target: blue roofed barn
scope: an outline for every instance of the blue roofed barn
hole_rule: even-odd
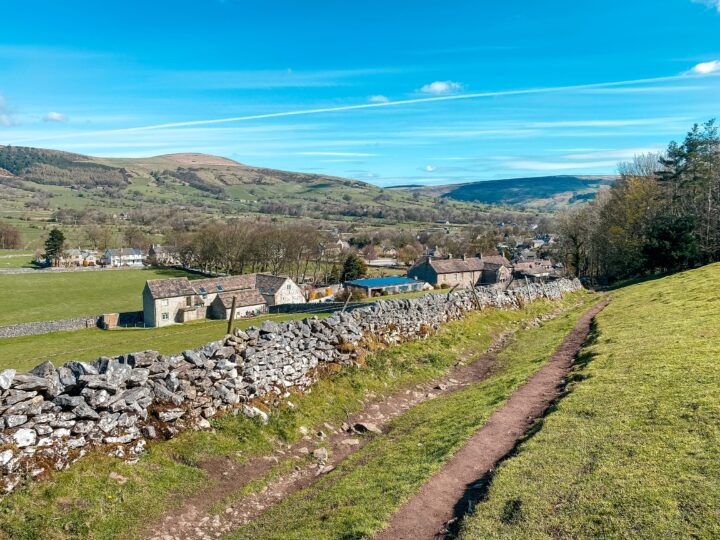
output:
[[[349,290],[355,292],[359,292],[369,297],[387,294],[396,294],[422,290],[424,282],[405,277],[393,276],[388,277],[370,278],[351,281],[345,283],[345,287]]]

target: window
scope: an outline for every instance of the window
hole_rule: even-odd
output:
[[[216,287],[217,290],[220,291],[224,291],[224,289],[222,285],[217,284]]]
[[[287,289],[288,291],[291,290],[291,285],[289,282],[287,285]]]
[[[165,312],[163,313],[162,314],[162,320],[169,320],[169,314]]]
[[[203,287],[201,287],[200,286],[199,291],[204,297],[207,293],[207,290]]]
[[[186,305],[188,306],[192,306],[192,298],[193,297],[189,296],[187,297],[186,298]]]
[[[161,306],[168,306],[169,304],[169,300],[167,299],[162,299],[161,302]]]

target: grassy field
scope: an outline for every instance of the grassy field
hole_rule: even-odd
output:
[[[5,253],[5,254],[0,253],[0,268],[36,268],[31,263],[34,256],[32,253],[16,254]]]
[[[471,314],[464,320],[447,324],[435,335],[427,339],[380,351],[367,357],[367,367],[346,369],[320,381],[311,394],[293,396],[294,407],[275,410],[266,426],[242,416],[228,416],[214,422],[214,432],[187,432],[170,441],[150,445],[148,453],[135,465],[127,465],[117,460],[98,455],[88,456],[68,470],[55,474],[50,480],[25,487],[0,501],[0,539],[140,538],[140,527],[175,502],[178,496],[191,493],[207,484],[207,476],[196,464],[211,456],[235,456],[239,460],[269,452],[275,445],[297,441],[301,436],[299,426],[318,427],[325,422],[342,422],[347,414],[360,409],[369,391],[381,396],[403,386],[431,379],[445,372],[461,358],[476,357],[491,343],[493,335],[533,317],[556,309],[559,304],[542,301],[528,305],[521,311],[490,310]],[[568,307],[587,295],[579,292],[566,298],[561,304]],[[108,477],[113,471],[129,479],[122,485]]]
[[[136,311],[142,309],[142,291],[146,280],[153,279],[187,276],[192,279],[199,276],[172,269],[154,270],[114,270],[6,275],[0,275],[0,296],[3,300],[0,312],[0,325],[5,325],[24,322],[62,319],[86,315],[90,316],[110,312]]]
[[[386,523],[394,511],[449,459],[476,430],[483,425],[492,412],[502,406],[512,392],[543,365],[588,306],[584,305],[531,330],[521,332],[513,343],[499,355],[495,373],[486,380],[454,393],[425,402],[402,415],[392,422],[386,434],[376,438],[344,461],[332,472],[308,488],[272,507],[252,523],[230,535],[231,539],[306,539],[369,538]]]
[[[587,346],[570,393],[546,419],[541,431],[520,446],[518,453],[500,467],[485,498],[465,524],[462,538],[720,538],[720,327],[720,264],[628,287],[613,292],[614,300],[597,318],[595,342]]]

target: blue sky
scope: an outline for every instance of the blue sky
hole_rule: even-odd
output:
[[[199,0],[103,2],[4,0],[0,41],[0,143],[46,147],[104,156],[145,156],[184,151],[212,152],[254,165],[351,177],[385,186],[410,183],[439,184],[509,177],[561,174],[613,174],[618,160],[665,147],[670,139],[680,139],[692,124],[720,115],[720,0],[548,1],[283,1]]]

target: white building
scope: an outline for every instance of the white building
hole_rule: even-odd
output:
[[[145,257],[142,251],[136,248],[122,248],[118,249],[110,249],[106,250],[102,258],[102,264],[113,267],[131,266],[132,267],[140,267],[144,266],[144,261]]]

